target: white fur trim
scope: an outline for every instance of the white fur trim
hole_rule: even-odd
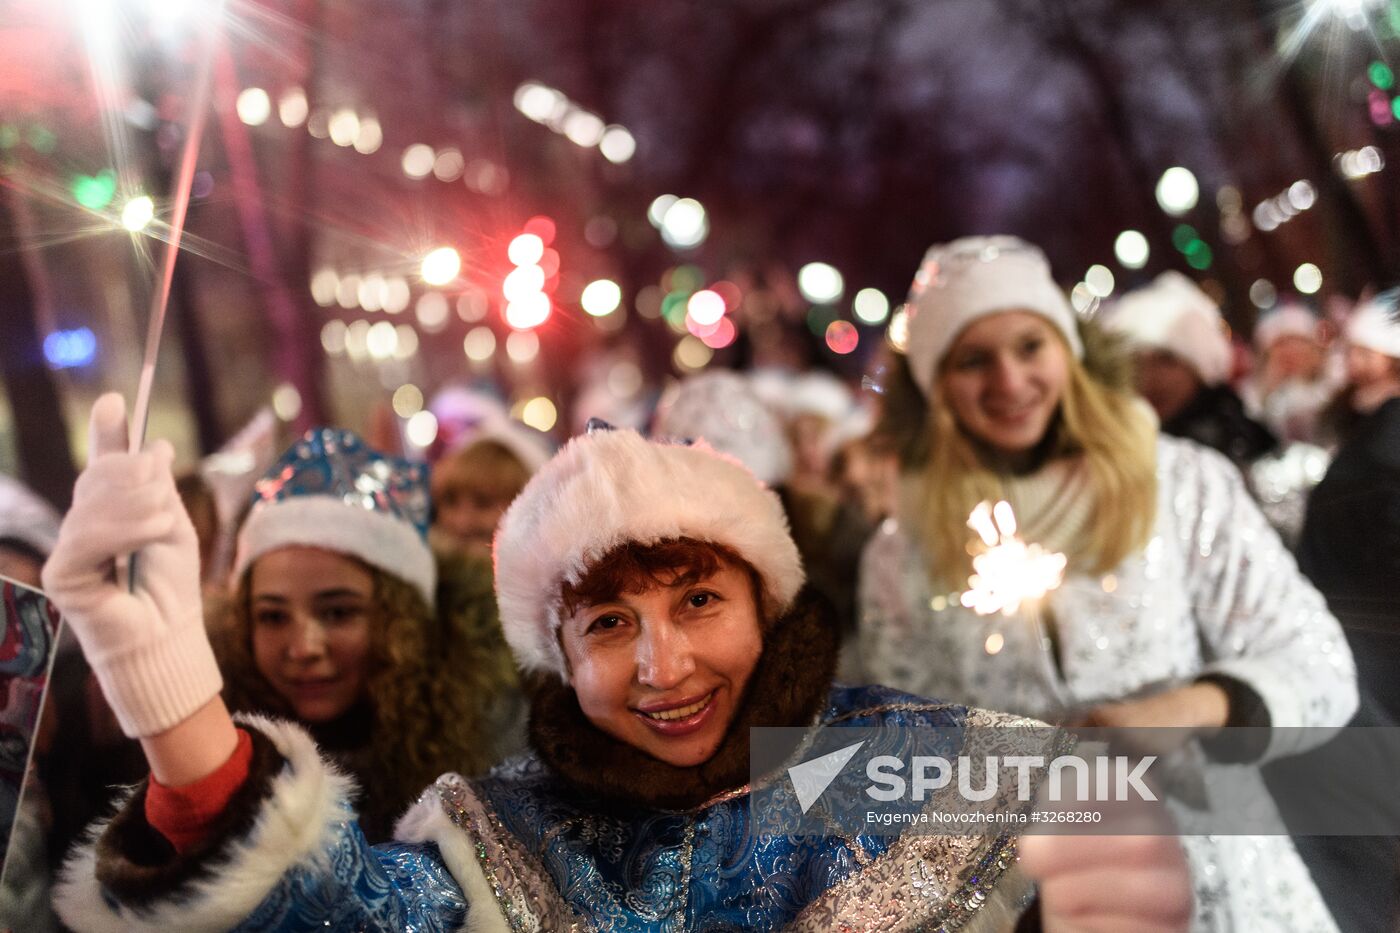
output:
[[[1389,357],[1400,358],[1400,321],[1396,317],[1394,312],[1388,312],[1386,308],[1377,302],[1371,302],[1355,313],[1348,323],[1346,334],[1348,342],[1373,350]]]
[[[526,670],[567,674],[557,639],[559,594],[564,581],[577,582],[593,563],[615,547],[632,541],[644,545],[684,537],[728,546],[755,567],[763,583],[766,613],[785,611],[803,583],[804,572],[780,501],[744,467],[701,442],[688,446],[648,441],[632,430],[612,430],[574,438],[536,474],[507,511],[497,531],[494,549],[495,579],[502,628],[518,663]]]
[[[1214,301],[1186,276],[1172,270],[1161,274],[1149,285],[1128,293],[1105,314],[1105,327],[1124,336],[1133,346],[1167,351],[1188,364],[1208,387],[1226,382],[1230,371],[1232,351],[1226,325]]]
[[[974,321],[993,314],[1010,311],[1029,311],[1045,318],[1058,329],[1076,359],[1084,355],[1075,313],[1053,278],[1046,257],[1037,247],[1011,236],[967,237],[928,249],[911,289],[908,305],[909,335],[906,357],[912,377],[926,397],[930,395],[939,366],[958,336]]]
[[[308,546],[354,556],[409,583],[417,589],[431,608],[435,602],[436,568],[430,548],[410,523],[378,511],[355,507],[329,496],[309,495],[292,499],[266,503],[254,508],[240,533],[232,580],[237,581],[247,567],[261,555],[287,546]]]
[[[393,835],[396,840],[411,843],[432,842],[436,844],[447,868],[461,886],[469,907],[464,930],[468,933],[511,933],[511,927],[481,867],[475,847],[477,842],[466,829],[453,823],[436,792],[431,788],[398,820]]]
[[[105,830],[108,820],[94,824],[87,841],[68,858],[55,889],[54,906],[65,924],[84,933],[169,933],[176,930],[192,933],[227,930],[248,916],[277,886],[285,874],[296,865],[321,862],[350,818],[345,804],[352,796],[355,783],[321,758],[311,737],[297,725],[245,714],[237,719],[266,736],[286,759],[285,768],[273,779],[271,794],[262,804],[249,835],[230,844],[218,871],[139,912],[110,903],[103,895],[95,874],[95,840]]]

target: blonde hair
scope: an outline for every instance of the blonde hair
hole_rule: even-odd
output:
[[[1049,457],[1082,455],[1090,473],[1089,486],[1095,498],[1087,538],[1071,556],[1071,571],[1103,574],[1146,545],[1156,519],[1155,423],[1136,408],[1139,404],[1128,391],[1111,387],[1091,373],[1085,365],[1068,353],[1068,378],[1051,431]],[[942,375],[935,380],[933,401],[926,406],[927,456],[917,488],[919,513],[918,525],[932,577],[951,584],[966,578],[972,571],[967,518],[980,501],[1004,498],[1001,479],[987,464],[942,397]]]

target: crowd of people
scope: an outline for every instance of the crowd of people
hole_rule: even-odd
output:
[[[750,826],[750,727],[823,724],[943,727],[1038,721],[1061,727],[1175,727],[1161,756],[1197,755],[1270,810],[1269,766],[1307,752],[1359,715],[1385,725],[1398,713],[1395,628],[1400,582],[1400,291],[1369,296],[1342,322],[1285,302],[1255,324],[1252,368],[1214,301],[1186,276],[1170,272],[1092,314],[1076,313],[1037,247],[1011,237],[973,237],[931,247],[913,279],[907,347],[888,354],[873,393],[856,394],[832,374],[714,371],[685,379],[662,396],[647,433],[596,422],[554,452],[480,393],[445,394],[431,469],[334,426],[313,429],[270,463],[231,522],[195,477],[175,479],[168,443],[127,453],[124,400],[105,395],[93,407],[88,461],[63,519],[11,479],[0,484],[0,574],[45,590],[68,623],[36,751],[30,859],[54,868],[53,907],[24,929],[822,930],[837,929],[1389,930],[1399,863],[1339,868],[1335,851],[1279,835],[1212,835],[1175,800],[1150,816],[1183,832],[1069,837],[991,833],[958,847],[935,835],[764,835]],[[1063,579],[1013,612],[983,617],[967,599],[980,550],[968,516],[992,502],[1009,504],[1019,537],[1063,558]],[[1250,746],[1216,740],[1235,725],[1269,737]],[[8,878],[4,900],[40,911]]]

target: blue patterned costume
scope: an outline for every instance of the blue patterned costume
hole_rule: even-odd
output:
[[[112,844],[89,846],[72,860],[57,900],[65,921],[78,930],[236,929],[252,931],[365,930],[868,930],[1007,929],[1029,894],[1029,885],[1015,869],[1015,841],[1007,835],[777,836],[752,832],[747,787],[687,812],[668,812],[592,804],[531,756],[508,763],[480,780],[443,776],[399,822],[396,844],[369,847],[355,824],[348,799],[349,784],[320,759],[307,737],[297,727],[263,720],[248,723],[272,741],[285,760],[249,831],[225,843],[204,873],[138,905],[101,882]],[[1026,720],[931,702],[880,687],[834,687],[819,721],[854,726],[897,725],[943,727],[1024,724]]]

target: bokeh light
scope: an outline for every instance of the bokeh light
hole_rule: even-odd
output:
[[[551,314],[552,304],[548,296],[537,291],[524,295],[520,299],[507,302],[504,313],[506,321],[514,330],[522,331],[537,327],[544,323]]]
[[[666,213],[679,199],[675,195],[663,194],[652,201],[648,208],[648,219],[654,228],[660,229]]]
[[[541,396],[530,399],[523,407],[520,420],[528,426],[542,432],[548,432],[553,428],[557,420],[557,410],[552,401],[546,397]]]
[[[531,300],[542,291],[546,278],[544,271],[539,265],[520,265],[505,276],[502,285],[502,294],[508,302],[519,302]]]
[[[436,159],[436,155],[432,147],[425,144],[418,143],[408,146],[401,157],[401,169],[408,178],[419,179],[425,178],[432,173]]]
[[[328,133],[331,140],[336,146],[349,147],[355,143],[360,131],[360,121],[358,115],[353,109],[343,108],[332,113],[328,125]]]
[[[353,142],[354,150],[365,155],[375,153],[383,144],[383,133],[382,126],[375,117],[365,117],[359,120],[358,131]]]
[[[121,222],[124,228],[133,233],[142,231],[149,225],[154,218],[154,201],[148,196],[143,195],[134,197],[127,201],[122,210],[121,217]]]
[[[279,120],[288,128],[299,126],[306,121],[309,111],[308,101],[302,88],[298,87],[286,89],[280,97],[278,103]]]
[[[415,311],[418,322],[427,333],[436,333],[441,331],[445,325],[448,318],[450,309],[448,299],[440,292],[427,292],[420,297],[415,307]]]
[[[1115,285],[1115,279],[1111,271],[1105,266],[1097,264],[1090,267],[1084,278],[1084,283],[1091,293],[1100,299],[1109,297],[1113,292]]]
[[[235,109],[240,120],[248,126],[261,126],[268,120],[271,114],[272,106],[270,98],[266,91],[259,87],[249,87],[240,92],[236,98]]]
[[[1249,289],[1249,297],[1252,304],[1262,310],[1269,309],[1275,305],[1278,297],[1276,288],[1269,280],[1261,278],[1254,281]]]
[[[737,338],[737,328],[729,317],[725,315],[710,332],[700,337],[703,343],[708,347],[714,350],[722,349],[732,344]]]
[[[336,302],[341,308],[348,310],[358,307],[360,275],[351,273],[340,277],[337,283],[335,296]]]
[[[483,362],[490,359],[494,354],[496,347],[496,338],[494,333],[488,326],[478,326],[473,328],[466,334],[463,344],[465,355],[474,362]]]
[[[366,339],[366,350],[371,358],[377,360],[384,360],[393,356],[397,347],[398,339],[397,331],[392,323],[385,321],[381,321],[370,326]]]
[[[707,214],[703,206],[697,200],[690,198],[682,198],[671,204],[666,210],[661,220],[660,230],[663,241],[673,248],[686,249],[698,246],[704,242],[709,232],[709,223]]]
[[[532,330],[513,331],[506,339],[506,352],[512,362],[521,365],[532,362],[538,356],[540,345],[538,335]]]
[[[726,312],[726,305],[722,296],[714,291],[706,289],[693,293],[687,303],[687,312],[690,318],[702,327],[712,327],[717,324]]]
[[[579,300],[584,312],[595,317],[601,317],[611,314],[620,306],[622,296],[620,287],[614,281],[607,279],[600,279],[589,283],[583,290]]]
[[[880,290],[873,288],[864,288],[857,292],[853,302],[853,311],[856,317],[865,324],[878,325],[884,323],[888,317],[890,309],[888,298]]]
[[[323,348],[328,355],[336,356],[344,352],[346,348],[347,326],[342,320],[330,320],[322,328],[320,337]]]
[[[390,402],[394,410],[401,418],[409,418],[423,409],[424,401],[423,393],[417,386],[410,383],[404,383],[394,393]]]
[[[387,278],[381,302],[383,310],[391,314],[396,314],[406,310],[411,299],[411,290],[407,280],[398,276]]]
[[[1160,178],[1155,191],[1157,201],[1162,210],[1172,216],[1180,216],[1189,212],[1197,205],[1199,197],[1199,186],[1196,178],[1190,170],[1178,165],[1167,169]]]
[[[445,246],[433,250],[426,255],[422,261],[420,271],[423,281],[430,285],[443,286],[455,281],[461,269],[461,258],[456,249]]]
[[[438,433],[438,422],[436,416],[429,410],[420,410],[409,418],[405,427],[405,434],[408,441],[418,448],[427,448],[435,441]]]
[[[466,163],[462,153],[456,147],[446,147],[438,152],[435,157],[432,172],[437,179],[444,182],[450,182],[455,181],[463,175]]]
[[[557,226],[553,219],[544,215],[537,215],[532,217],[523,225],[522,232],[538,236],[545,247],[552,244],[557,233]]]
[[[692,335],[685,335],[677,344],[673,352],[673,362],[676,368],[683,372],[694,372],[704,368],[713,359],[713,351],[698,338]]]
[[[837,301],[844,291],[844,281],[842,275],[835,267],[823,262],[813,262],[806,264],[799,269],[797,280],[799,290],[806,300],[815,304],[825,304]]]
[[[418,352],[420,341],[416,330],[408,324],[400,324],[395,326],[396,338],[396,343],[393,354],[394,358],[402,361],[410,359]]]
[[[1319,267],[1312,263],[1303,263],[1296,268],[1293,277],[1294,286],[1298,292],[1309,295],[1317,293],[1320,289],[1323,281],[1323,276]]]
[[[1134,270],[1144,268],[1150,256],[1150,248],[1147,238],[1137,230],[1129,229],[1120,233],[1115,241],[1114,247],[1115,255],[1119,263],[1125,268]]]
[[[834,320],[826,327],[825,340],[827,347],[833,352],[840,355],[845,355],[851,353],[859,346],[859,333],[855,325],[848,321],[842,320]]]
[[[545,245],[541,237],[534,233],[522,233],[511,240],[508,246],[507,253],[509,259],[514,265],[521,266],[539,263],[544,253]]]
[[[631,159],[635,153],[636,147],[635,139],[626,128],[619,126],[610,126],[605,131],[599,144],[600,153],[610,162],[617,164],[625,163]]]
[[[282,383],[273,392],[271,401],[274,412],[279,419],[285,422],[293,421],[300,413],[302,408],[302,398],[296,387],[289,383]]]
[[[602,141],[606,127],[604,121],[594,114],[585,110],[575,109],[565,117],[562,126],[564,135],[572,142],[584,148],[596,147]]]

